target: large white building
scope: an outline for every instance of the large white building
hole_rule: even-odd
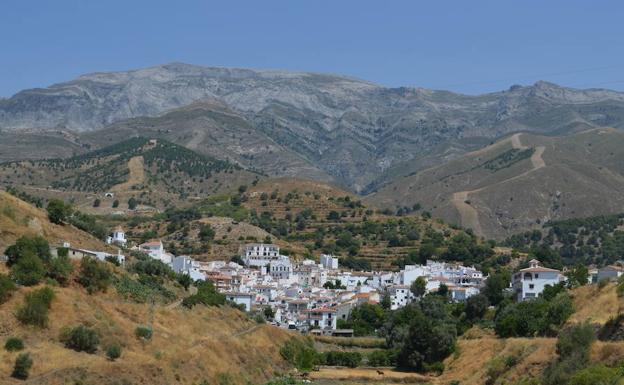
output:
[[[279,259],[269,261],[269,273],[273,279],[288,279],[292,272],[292,268],[291,263],[289,258],[285,256],[281,256]]]
[[[518,271],[513,277],[513,288],[515,297],[518,302],[530,299],[537,298],[543,291],[546,285],[553,286],[561,282],[564,278],[562,274],[559,270],[542,267],[537,260],[534,259],[529,262],[530,267]]]
[[[338,258],[331,255],[321,254],[320,258],[320,262],[323,267],[327,269],[338,269],[338,262],[339,264]]]
[[[280,250],[278,246],[273,244],[250,244],[246,245],[242,256],[243,260],[247,266],[252,267],[263,267],[269,265],[270,261],[278,260],[280,256],[279,252]]]
[[[139,248],[141,251],[147,253],[151,258],[159,260],[167,264],[171,264],[173,257],[173,255],[166,252],[162,243],[159,239],[158,241],[147,242],[140,245]]]

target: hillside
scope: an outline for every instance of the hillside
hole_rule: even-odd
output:
[[[277,172],[279,163],[283,165],[279,175],[294,175],[304,170],[303,175],[323,179],[329,175],[342,185],[358,193],[368,193],[394,178],[454,159],[491,141],[512,133],[523,132],[557,135],[603,126],[624,127],[624,94],[612,91],[599,89],[581,90],[562,87],[544,81],[530,86],[514,86],[504,91],[475,96],[417,88],[388,88],[352,78],[324,74],[203,67],[177,63],[131,71],[88,74],[73,80],[48,87],[21,91],[11,98],[0,100],[0,128],[15,130],[36,129],[78,131],[111,130],[111,137],[102,134],[96,145],[105,146],[118,130],[143,129],[151,124],[184,138],[173,142],[200,148],[205,143],[214,157],[219,152],[208,139],[212,134],[232,153],[230,157],[255,156],[256,150],[241,144],[260,143],[285,150],[273,152],[274,160],[264,150],[258,156],[267,173]],[[209,104],[221,104],[235,113],[202,113],[206,118],[192,118],[200,110],[185,107],[203,100],[210,100]],[[160,116],[172,110],[180,108],[181,112]],[[238,139],[242,148],[233,148]],[[236,136],[226,140],[226,132]],[[154,116],[150,119],[124,120]]]
[[[456,160],[396,180],[365,199],[370,204],[392,208],[408,206],[418,203],[438,217],[471,229],[488,238],[501,238],[530,229],[536,229],[548,221],[602,214],[618,213],[624,211],[624,181],[623,154],[624,134],[613,129],[597,129],[566,136],[550,137],[527,134],[515,134],[480,150],[468,154]]]
[[[123,299],[112,290],[104,294],[88,295],[80,286],[54,288],[55,295],[49,315],[49,327],[42,329],[22,326],[15,318],[14,311],[23,301],[24,294],[32,290],[22,287],[10,301],[0,305],[0,334],[2,341],[11,336],[21,336],[34,362],[30,377],[26,382],[8,378],[16,355],[3,351],[0,363],[0,376],[4,384],[55,384],[69,381],[100,385],[125,383],[140,384],[197,384],[203,381],[233,384],[262,383],[280,371],[288,371],[288,366],[279,355],[279,346],[291,336],[286,332],[268,325],[259,326],[241,312],[227,307],[196,307],[190,310],[177,306],[139,304]],[[109,344],[120,344],[123,349],[122,357],[113,363],[107,359],[102,349],[94,354],[81,353],[65,348],[59,338],[63,328],[84,324],[100,333],[103,348]],[[149,325],[154,332],[150,341],[141,341],[135,335],[135,327]]]
[[[48,219],[47,214],[44,210],[38,209],[27,203],[5,192],[0,190],[0,252],[3,252],[6,247],[14,243],[16,239],[23,235],[40,235],[44,237],[54,244],[61,244],[65,241],[69,242],[75,247],[90,249],[104,250],[108,248],[102,241],[70,225],[62,226],[51,223]]]
[[[141,137],[134,137],[113,145],[64,159],[53,159],[0,163],[0,183],[5,186],[14,186],[30,194],[46,198],[55,197],[74,202],[74,205],[84,211],[102,214],[126,211],[129,207],[128,202],[132,197],[137,201],[139,209],[161,209],[172,204],[232,190],[239,186],[260,178],[259,174],[245,170],[234,164],[196,153],[188,149],[163,140],[149,139]]]

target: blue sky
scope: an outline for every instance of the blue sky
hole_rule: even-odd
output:
[[[513,84],[531,84],[540,79],[580,88],[597,87],[624,90],[624,2],[618,1],[530,0],[504,1],[431,1],[303,0],[205,1],[112,0],[100,1],[78,0],[3,0],[0,9],[0,96],[9,96],[21,89],[46,86],[90,72],[131,69],[177,61],[200,65],[301,70],[344,74],[390,86],[419,86],[473,94],[509,88]]]

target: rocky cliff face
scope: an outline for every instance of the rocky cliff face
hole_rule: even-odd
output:
[[[363,81],[324,74],[201,67],[183,64],[168,64],[134,71],[90,74],[69,82],[57,84],[48,88],[23,91],[8,99],[0,100],[0,129],[66,129],[85,132],[117,127],[127,119],[139,117],[154,117],[208,98],[224,104],[246,122],[238,127],[228,127],[229,131],[244,130],[273,143],[292,159],[294,154],[310,166],[297,166],[317,170],[318,175],[327,174],[344,185],[358,192],[373,191],[391,178],[413,172],[441,161],[451,159],[503,135],[518,131],[529,131],[546,134],[574,132],[597,126],[624,127],[624,94],[605,90],[574,90],[543,82],[527,87],[515,86],[506,91],[477,96],[469,96],[417,88],[386,88]],[[192,132],[211,130],[199,121],[192,126]],[[161,128],[175,132],[177,123],[170,120]],[[289,161],[284,163],[284,174],[291,175],[299,171],[288,169]],[[279,165],[281,151],[275,151],[274,156]],[[246,149],[243,145],[238,156],[247,156]]]

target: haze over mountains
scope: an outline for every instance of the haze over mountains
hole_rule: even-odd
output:
[[[444,187],[426,193],[446,197],[445,204],[401,188],[406,176],[446,163],[512,134],[522,132],[539,134],[522,146],[535,149],[550,137],[569,135],[600,127],[624,128],[624,93],[600,89],[576,90],[541,81],[531,86],[513,86],[505,91],[475,96],[416,88],[389,88],[360,80],[325,74],[202,67],[175,63],[133,71],[90,74],[42,89],[26,90],[0,102],[0,126],[5,144],[0,144],[0,160],[66,156],[115,143],[134,135],[163,138],[203,154],[233,161],[244,167],[259,170],[271,176],[297,176],[335,183],[364,195],[383,190],[372,200],[383,205],[398,206],[420,202],[446,219],[462,222],[456,207],[450,210],[437,210],[448,203],[453,193],[467,191]],[[554,157],[546,166],[570,164],[578,148],[564,146],[566,155]],[[533,214],[513,230],[529,229],[536,220],[549,217],[541,211]],[[498,223],[481,229],[483,235],[500,236],[505,225]],[[607,204],[597,211],[623,210],[621,205],[604,194]],[[621,146],[613,146],[614,160],[624,162]],[[606,167],[618,179],[622,171],[601,163],[595,167]],[[563,185],[556,179],[548,189],[555,193]],[[550,217],[574,215],[577,210],[572,208],[563,214],[555,214]],[[382,197],[389,191],[403,191],[390,199]],[[495,169],[489,173],[512,172],[513,168]],[[429,180],[426,189],[444,184]],[[489,199],[479,204],[492,212]],[[526,174],[515,181],[523,189]],[[615,144],[622,142],[621,135],[611,135]],[[519,170],[529,159],[517,159]],[[538,194],[535,198],[540,202],[548,198]],[[539,203],[524,202],[532,207],[541,207]],[[525,182],[540,185],[539,178]],[[461,178],[471,178],[473,169]]]

